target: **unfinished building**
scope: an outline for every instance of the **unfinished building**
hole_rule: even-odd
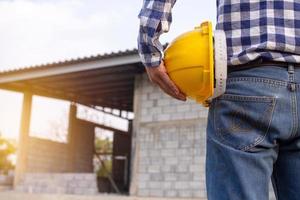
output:
[[[206,198],[204,169],[205,165],[205,133],[207,113],[207,109],[192,101],[180,102],[170,98],[149,82],[136,50],[120,52],[25,68],[17,69],[0,73],[0,89],[20,92],[24,94],[18,153],[14,179],[14,190],[24,192],[80,194],[97,194],[102,191],[97,186],[97,177],[93,170],[93,161],[95,157],[95,128],[113,131],[112,170],[109,177],[113,192],[118,192],[125,195],[146,197],[193,198]],[[30,136],[30,124],[32,109],[32,99],[34,95],[70,101],[67,142],[61,143]],[[108,113],[104,108],[121,111],[118,113],[134,113],[133,120],[122,114],[115,116],[128,121],[128,127],[126,131],[117,129],[106,124],[102,124],[84,120],[78,118],[78,105],[83,105],[101,112]],[[117,114],[107,113],[111,115]]]

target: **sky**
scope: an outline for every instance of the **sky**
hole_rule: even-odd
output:
[[[0,71],[69,59],[136,48],[136,40],[138,31],[139,23],[137,16],[142,5],[143,0],[129,0],[125,1],[119,0],[0,0]],[[205,20],[211,20],[215,25],[215,1],[191,0],[178,0],[173,10],[173,21],[170,32],[161,37],[161,43],[169,42],[179,34],[192,29]],[[0,130],[7,136],[16,137],[18,133],[21,109],[22,95],[15,93],[0,91]],[[37,108],[45,105],[45,101],[37,101]],[[49,116],[57,116],[54,114],[49,112]]]

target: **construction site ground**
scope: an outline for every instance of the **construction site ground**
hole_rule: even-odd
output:
[[[8,191],[10,192],[1,192],[0,195],[0,200],[203,200],[205,199],[200,199],[192,198],[194,199],[180,198],[181,199],[175,198],[145,198],[139,197],[125,196],[111,195],[101,194],[92,196],[76,195],[64,195],[58,194],[60,195],[50,194],[29,194],[12,192]]]

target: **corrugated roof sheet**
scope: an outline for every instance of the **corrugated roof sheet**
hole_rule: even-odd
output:
[[[139,51],[135,48],[133,49],[129,49],[122,51],[107,53],[89,56],[87,57],[80,57],[73,59],[56,62],[49,63],[37,65],[23,67],[6,70],[0,70],[0,74],[2,75],[12,73],[24,71],[29,71],[38,69],[43,68],[53,67],[66,65],[92,61],[99,60],[103,59],[116,57],[130,55],[139,53],[137,52]]]

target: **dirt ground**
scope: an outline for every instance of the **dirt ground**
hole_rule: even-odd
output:
[[[40,194],[27,194],[11,192],[3,192],[1,193],[0,194],[0,200],[206,200],[204,199],[195,199],[197,198],[192,199],[180,198],[181,199],[173,198],[150,198],[130,197],[126,196],[106,195],[87,196],[77,195],[60,195]]]

